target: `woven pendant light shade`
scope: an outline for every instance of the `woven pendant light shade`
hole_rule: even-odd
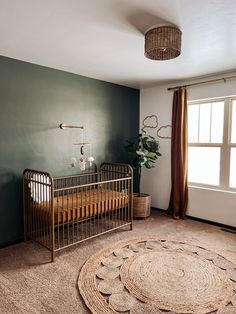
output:
[[[148,30],[145,35],[145,56],[150,59],[155,60],[167,60],[175,58],[179,56],[181,52],[181,37],[182,33],[177,27],[164,25],[165,26],[156,26]]]

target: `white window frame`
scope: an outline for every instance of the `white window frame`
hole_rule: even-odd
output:
[[[213,185],[207,184],[188,181],[189,186],[200,187],[209,189],[229,191],[236,192],[236,188],[231,187],[229,186],[230,176],[230,151],[232,147],[236,147],[236,143],[231,143],[231,133],[232,111],[232,107],[233,101],[236,101],[236,96],[232,96],[228,97],[212,98],[201,100],[188,101],[188,106],[199,104],[200,105],[205,103],[224,102],[224,109],[223,132],[223,143],[188,143],[189,147],[221,147],[220,162],[220,172],[219,185]]]

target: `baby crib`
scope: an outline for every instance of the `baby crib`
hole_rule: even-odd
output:
[[[31,169],[25,169],[23,175],[24,224],[24,239],[31,239],[36,241],[51,251],[51,260],[54,261],[56,251],[58,251],[94,237],[125,226],[129,226],[132,231],[133,203],[133,197],[132,193],[133,181],[133,172],[131,167],[127,164],[113,163],[102,163],[98,171],[89,173],[70,176],[58,177],[53,177],[50,173]]]

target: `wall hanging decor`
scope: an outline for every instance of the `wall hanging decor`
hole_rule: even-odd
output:
[[[173,126],[169,125],[165,125],[161,126],[159,129],[158,127],[157,133],[157,137],[158,137],[162,139],[171,139],[171,127]]]
[[[154,129],[158,127],[158,119],[157,115],[150,115],[146,116],[143,120],[143,125],[142,129],[141,129],[143,133],[146,133],[145,129],[147,128]]]
[[[159,123],[157,115],[149,115],[144,118],[142,123],[143,125],[142,129],[140,130],[144,133],[148,133],[144,130],[147,129],[157,129],[157,130],[156,134],[158,138],[163,139],[171,139],[171,125],[169,124],[161,126],[158,128]]]

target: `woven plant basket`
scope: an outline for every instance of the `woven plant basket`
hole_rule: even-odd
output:
[[[133,196],[133,217],[136,218],[145,218],[150,216],[151,198],[151,196],[147,194],[143,193],[134,193]]]

